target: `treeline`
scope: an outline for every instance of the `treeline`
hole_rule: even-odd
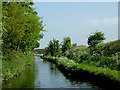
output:
[[[33,49],[39,47],[40,44],[38,42],[42,37],[43,39],[43,33],[41,32],[46,31],[42,28],[44,28],[43,21],[42,22],[42,17],[38,17],[37,14],[38,14],[33,7],[34,3],[32,2],[2,2],[2,70],[2,80],[7,80],[15,76],[16,76],[22,72],[26,67],[26,66],[30,66],[33,62],[34,58],[33,53]]]
[[[116,70],[118,71],[119,69],[120,64],[119,60],[120,56],[119,53],[120,55],[120,40],[113,41],[108,43],[102,43],[104,39],[105,40],[106,39],[104,33],[99,31],[97,31],[94,33],[89,35],[88,40],[87,42],[89,46],[88,47],[82,46],[80,46],[80,47],[73,44],[72,46],[71,44],[71,40],[69,36],[69,39],[65,38],[64,38],[63,42],[58,46],[62,45],[61,46],[58,50],[57,52],[56,51],[53,50],[55,49],[54,48],[53,46],[51,50],[51,43],[48,44],[48,49],[50,54],[47,55],[51,56],[49,55],[53,56],[57,56],[68,57],[66,58],[71,59],[78,63],[87,64],[91,66],[102,67],[111,69]],[[56,52],[57,53],[53,54],[50,53],[54,51],[55,53]],[[52,45],[56,45],[57,44],[52,43]],[[55,41],[54,39],[53,42]],[[52,42],[51,40],[50,42]]]
[[[38,13],[36,12],[32,6],[35,4],[32,2],[2,2],[2,42],[3,40],[2,47],[2,54],[3,56],[7,56],[12,52],[26,52],[31,51],[35,48],[39,47],[38,39],[39,41],[42,37],[43,39],[43,33],[40,32],[44,31],[43,28],[44,27],[41,18],[37,16]]]
[[[65,51],[70,49],[72,47],[71,42],[71,38],[69,37],[64,37],[63,42],[60,43],[59,40],[57,40],[53,38],[54,39],[50,41],[48,45],[49,46],[44,49],[48,49],[49,50],[48,55],[53,56],[61,56]]]
[[[48,47],[44,48],[49,50],[49,53],[48,54],[52,56],[60,56],[64,55],[66,51],[71,49],[73,47],[77,46],[76,42],[75,44],[74,42],[71,46],[71,38],[69,37],[64,37],[63,42],[59,43],[59,40],[57,40],[53,38],[54,39],[50,41],[48,45]],[[96,31],[94,34],[89,36],[88,40],[88,44],[90,49],[94,48],[96,45],[102,42],[103,42],[103,40],[107,39],[104,37],[104,33],[100,31]]]

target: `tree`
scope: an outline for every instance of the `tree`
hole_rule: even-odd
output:
[[[42,39],[44,35],[42,35],[44,34],[40,32],[45,31],[43,28],[44,28],[43,21],[42,22],[42,17],[38,17],[37,14],[38,14],[31,6],[35,3],[29,2],[30,3],[21,2],[20,5],[24,7],[25,7],[25,15],[26,19],[25,28],[25,34],[21,41],[20,45],[20,49],[23,51],[30,51],[34,49],[35,48],[39,47],[39,45],[40,45],[38,41],[40,41],[41,37]]]
[[[54,47],[52,40],[49,42],[48,49],[49,51],[51,56],[55,55],[54,54],[54,49],[53,51]]]
[[[73,47],[77,46],[77,44],[75,43],[73,43],[72,46]]]
[[[2,35],[3,45],[2,43],[3,56],[6,53],[10,54],[9,53],[14,50],[15,51],[19,51],[19,50],[23,52],[31,51],[35,48],[39,47],[39,45],[40,45],[38,41],[42,38],[43,38],[43,33],[41,32],[46,31],[42,28],[44,28],[43,21],[42,22],[42,17],[38,17],[37,14],[37,13],[32,6],[35,3],[31,2],[3,2],[2,5]]]
[[[48,49],[50,53],[51,56],[55,56],[59,54],[60,50],[60,47],[59,40],[54,39],[50,41],[48,45]]]
[[[65,37],[63,41],[62,48],[62,53],[66,52],[65,51],[70,49],[71,47],[71,38],[69,37]]]
[[[104,36],[104,32],[103,34],[100,30],[99,33],[97,30],[94,34],[89,36],[88,39],[88,45],[91,47],[93,47],[102,42],[104,42],[102,41],[106,39]]]
[[[3,33],[2,37],[3,41],[3,53],[5,49],[5,52],[8,51],[8,48],[11,52],[11,50],[15,50],[18,51],[18,49],[20,41],[25,34],[24,33],[25,29],[24,24],[25,22],[24,9],[23,7],[19,8],[17,3],[11,3],[11,1],[8,5],[8,3],[4,3],[3,6]],[[4,5],[7,5],[5,6],[9,8],[6,9]]]

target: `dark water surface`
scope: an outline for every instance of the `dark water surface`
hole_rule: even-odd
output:
[[[84,88],[99,89],[98,87],[87,82],[81,82],[77,80],[78,81],[74,80],[69,79],[71,78],[66,78],[63,73],[58,70],[55,64],[48,62],[45,60],[44,60],[37,56],[35,56],[35,61],[34,65],[33,65],[29,67],[27,67],[27,69],[21,73],[18,77],[12,79],[4,83],[2,87],[5,88]]]

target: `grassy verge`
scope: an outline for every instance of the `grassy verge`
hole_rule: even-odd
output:
[[[105,85],[109,84],[109,86],[112,85],[113,87],[119,84],[120,86],[120,78],[119,73],[120,71],[114,70],[110,70],[112,69],[107,68],[92,66],[85,64],[81,63],[77,63],[73,60],[68,59],[63,57],[57,58],[59,57],[50,57],[46,56],[48,57],[43,57],[41,58],[46,59],[51,62],[56,63],[56,65],[69,75],[70,75],[74,74],[72,75],[76,77],[82,78],[93,81],[96,83],[102,84]]]
[[[9,80],[9,79],[18,75],[27,67],[25,66],[30,66],[31,65],[33,60],[34,60],[34,56],[33,56],[31,52],[31,54],[23,53],[13,53],[15,54],[11,54],[9,57],[9,60],[4,57],[3,56],[2,63],[2,80]]]
[[[120,58],[119,60],[120,56],[120,40],[115,40],[117,41],[114,41],[106,43],[102,43],[98,45],[97,45],[94,47],[82,47],[84,46],[77,47],[79,46],[74,47],[69,50],[67,50],[64,54],[64,56],[77,62],[78,63],[82,63],[98,67],[102,67],[107,68],[114,70],[117,70],[117,72],[120,68],[119,69],[120,65]]]

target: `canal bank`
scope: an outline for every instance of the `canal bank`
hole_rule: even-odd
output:
[[[34,66],[32,66],[26,70],[17,77],[16,78],[12,78],[12,79],[3,84],[3,88],[85,88],[94,89],[98,89],[100,88],[95,85],[92,85],[91,83],[83,81],[76,80],[72,78],[65,76],[65,74],[64,74],[58,69],[54,63],[52,63],[40,58],[41,57],[35,56],[35,62]]]
[[[71,77],[75,77],[77,79],[85,81],[89,81],[103,88],[112,89],[110,88],[116,89],[120,87],[120,84],[119,71],[113,70],[109,70],[111,69],[106,68],[91,66],[88,65],[75,63],[73,60],[70,60],[66,58],[62,57],[61,58],[55,57],[50,57],[46,56],[48,57],[42,57],[42,58],[47,60],[56,64],[59,69],[67,75]]]
[[[28,67],[32,65],[35,59],[32,53],[24,53],[16,52],[18,53],[11,52],[11,55],[10,53],[9,58],[5,56],[2,58],[2,81],[6,81],[11,79],[12,78],[19,76],[25,69],[26,71],[26,67]]]

